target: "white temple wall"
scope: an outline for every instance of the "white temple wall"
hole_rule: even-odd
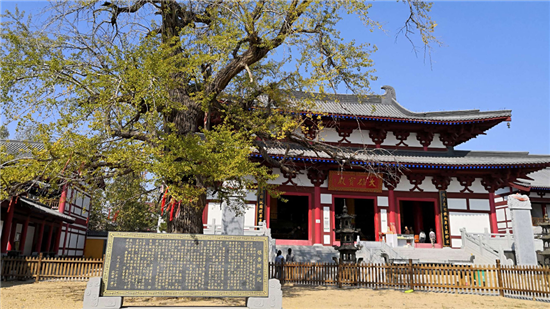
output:
[[[396,145],[401,142],[398,140],[395,136],[392,131],[388,131],[385,139],[381,145],[395,146]]]
[[[417,139],[417,135],[415,132],[411,132],[408,137],[405,141],[406,144],[410,147],[423,147],[421,143]]]
[[[461,193],[459,192],[464,189],[464,188],[454,176],[453,178],[452,176],[451,181],[447,189],[447,192],[457,193]]]
[[[218,225],[218,226],[222,224],[222,219],[223,207],[226,207],[222,203],[216,202],[209,202],[207,208],[208,206],[207,220],[207,224],[214,224]],[[254,203],[246,203],[245,205],[246,209],[244,215],[244,226],[255,226],[256,204]]]
[[[323,142],[337,142],[341,140],[343,138],[338,135],[338,133],[335,128],[323,128],[318,134],[319,140]]]
[[[449,211],[449,222],[450,226],[451,236],[461,236],[460,229],[465,228],[468,233],[483,233],[486,229],[490,230],[490,218],[488,213],[479,213],[457,212]]]
[[[422,183],[417,187],[421,188],[425,192],[437,192],[439,191],[432,182],[432,178],[434,178],[430,176],[426,176]],[[412,184],[411,187],[412,189]]]
[[[23,250],[23,255],[25,255],[30,256],[33,251],[33,244],[34,240],[35,228],[34,226],[28,226],[27,232],[27,236]]]
[[[356,144],[375,145],[374,144],[372,140],[369,135],[369,130],[360,129],[355,129],[347,139],[348,139],[351,143]]]

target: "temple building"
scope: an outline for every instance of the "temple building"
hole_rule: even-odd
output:
[[[355,216],[353,224],[360,230],[360,240],[379,241],[394,228],[397,234],[409,233],[415,236],[414,247],[431,247],[428,235],[432,229],[436,235],[436,247],[461,247],[461,227],[472,233],[484,232],[486,228],[492,233],[503,233],[509,229],[506,213],[506,193],[526,187],[528,175],[550,166],[550,155],[531,155],[525,152],[479,151],[455,150],[456,146],[480,135],[502,122],[511,121],[511,110],[486,111],[465,110],[420,113],[409,111],[397,102],[394,88],[385,85],[386,94],[360,98],[354,95],[319,95],[308,93],[295,93],[294,100],[313,98],[315,106],[311,111],[301,113],[304,118],[309,117],[309,127],[302,133],[313,141],[321,141],[339,147],[338,156],[351,158],[349,164],[340,164],[325,152],[314,151],[298,144],[288,143],[267,145],[269,155],[278,159],[285,157],[299,169],[299,173],[287,174],[274,167],[272,172],[279,177],[273,181],[284,194],[281,199],[273,198],[263,192],[248,192],[246,197],[248,209],[244,215],[244,226],[253,226],[265,221],[278,245],[316,245],[331,246],[340,244],[334,232],[336,216],[341,215],[345,203],[349,213]],[[221,203],[210,196],[209,203],[204,214],[205,224],[221,223]],[[532,193],[547,193],[539,196],[550,200],[549,185],[543,186],[536,184],[531,187],[533,202],[537,202]],[[252,159],[268,164],[259,153],[252,153]],[[318,118],[322,119],[322,129],[315,123]],[[427,236],[425,240],[419,237],[422,231]]]
[[[49,256],[83,256],[91,204],[91,196],[76,185],[66,185],[56,191],[49,190],[49,184],[44,182],[35,182],[28,192],[19,196],[13,196],[9,199],[1,201],[0,216],[1,254],[22,255],[28,256],[42,253]],[[42,150],[44,145],[36,142],[7,140],[0,140],[0,147],[9,154],[15,155],[18,159],[32,156],[30,148]]]

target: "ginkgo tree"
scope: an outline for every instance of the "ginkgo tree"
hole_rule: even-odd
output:
[[[267,156],[266,142],[290,141],[329,155],[343,164],[350,162],[331,146],[319,141],[313,143],[299,133],[307,117],[291,112],[312,110],[312,100],[291,101],[293,90],[329,93],[345,88],[360,96],[369,93],[370,82],[375,79],[371,54],[377,47],[344,37],[337,28],[338,21],[354,16],[362,21],[367,32],[381,27],[369,15],[370,4],[360,1],[265,0],[249,1],[198,0],[194,1],[159,0],[107,1],[80,0],[72,2],[52,2],[40,15],[32,16],[16,10],[4,14],[1,33],[2,45],[0,60],[2,83],[1,99],[5,119],[17,121],[20,128],[35,127],[34,138],[45,145],[44,150],[34,150],[32,158],[21,159],[2,153],[2,198],[22,193],[36,180],[47,180],[54,188],[69,183],[77,183],[93,191],[104,188],[106,182],[129,174],[146,175],[142,180],[160,202],[160,190],[182,208],[168,225],[170,232],[202,233],[201,217],[209,189],[223,199],[237,194],[245,189],[270,188],[267,182],[274,177],[267,166],[276,167],[288,172],[297,172],[284,157],[277,159]],[[434,37],[435,24],[428,15],[431,5],[423,1],[405,0],[404,4],[410,13],[404,21],[403,33],[412,40],[419,38],[424,47],[436,41]],[[249,159],[252,150],[263,154],[264,164]]]

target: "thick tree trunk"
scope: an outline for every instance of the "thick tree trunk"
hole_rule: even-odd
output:
[[[202,216],[204,208],[206,205],[206,195],[203,194],[198,200],[198,202],[194,204],[190,204],[186,203],[181,205],[180,212],[174,214],[173,220],[168,222],[167,229],[169,233],[178,233],[203,234],[203,227]]]

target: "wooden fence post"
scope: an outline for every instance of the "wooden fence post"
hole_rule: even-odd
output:
[[[410,290],[414,290],[414,284],[413,267],[413,263],[412,259],[409,259],[409,280]]]
[[[342,282],[341,278],[342,274],[342,270],[341,263],[338,263],[337,270],[337,280],[338,288],[342,288]]]
[[[500,296],[504,296],[504,291],[502,279],[501,267],[500,260],[498,259],[496,260],[497,272],[498,283],[499,292]]]
[[[39,254],[39,258],[38,262],[37,271],[35,282],[38,282],[40,278],[40,276],[42,261],[43,254],[41,251]]]

